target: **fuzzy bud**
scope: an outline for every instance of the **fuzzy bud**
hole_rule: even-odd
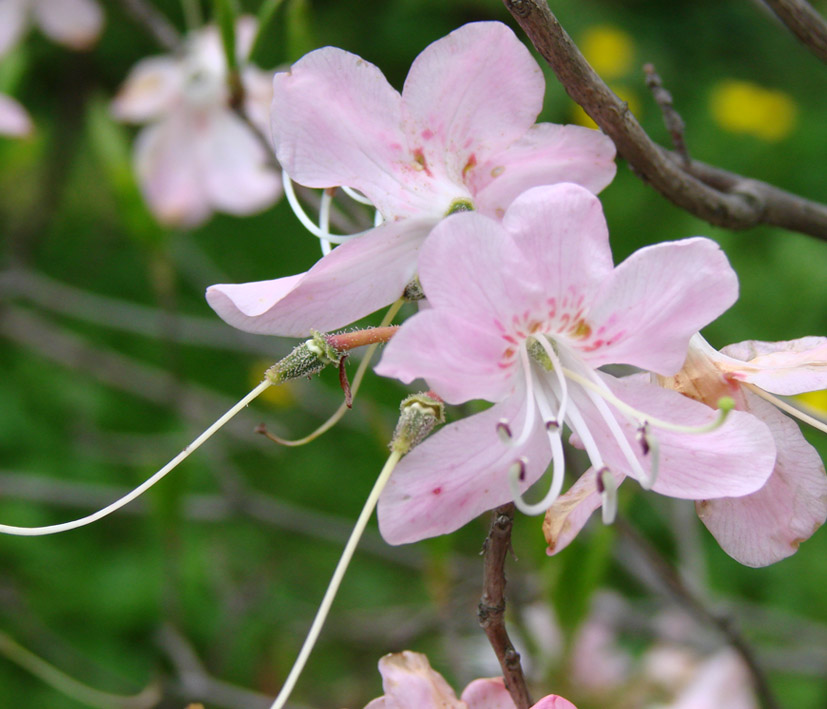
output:
[[[318,373],[331,364],[338,365],[342,357],[342,353],[330,345],[325,334],[312,331],[312,337],[297,347],[289,354],[266,371],[265,376],[272,384],[280,384],[304,376],[311,376]]]
[[[401,413],[390,444],[391,450],[405,455],[428,436],[436,424],[444,422],[444,405],[439,399],[429,393],[418,393],[407,397],[400,404]]]

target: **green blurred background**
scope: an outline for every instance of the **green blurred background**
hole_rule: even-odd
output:
[[[0,139],[0,521],[28,525],[56,523],[90,511],[147,477],[257,382],[265,368],[295,343],[237,333],[216,318],[202,297],[207,284],[270,278],[306,270],[318,257],[318,244],[300,226],[285,202],[249,219],[218,216],[192,232],[169,231],[157,226],[141,202],[128,159],[134,130],[112,123],[107,104],[137,59],[160,51],[115,1],[106,0],[107,27],[95,50],[74,54],[33,33],[0,66],[0,90],[13,94],[32,111],[37,133],[27,140]],[[403,387],[370,376],[353,410],[333,432],[304,448],[282,449],[252,432],[260,420],[284,436],[308,433],[339,405],[336,375],[329,371],[315,381],[295,383],[258,402],[144,498],[120,514],[67,535],[0,540],[0,707],[67,709],[84,706],[22,670],[8,637],[87,685],[127,695],[156,680],[165,686],[161,706],[259,706],[262,697],[237,693],[235,686],[274,696],[293,660],[351,526],[383,461]],[[560,20],[657,141],[669,141],[659,113],[645,88],[641,64],[654,62],[687,125],[686,139],[692,156],[824,202],[827,198],[827,71],[760,4],[747,0],[556,0],[552,5]],[[387,651],[424,651],[455,687],[497,670],[474,616],[480,591],[480,548],[488,521],[486,516],[450,536],[398,549],[385,546],[374,529],[354,561],[324,634],[295,693],[295,707],[360,707],[382,691],[375,663]],[[715,609],[730,616],[754,644],[784,708],[823,709],[827,704],[827,535],[822,529],[789,560],[764,569],[745,569],[724,554],[693,515],[692,505],[645,494],[629,485],[621,497],[627,516]],[[565,694],[581,707],[637,706],[621,696],[596,699],[573,681],[556,643],[566,650],[597,591],[611,588],[629,611],[620,644],[639,657],[658,636],[650,618],[676,605],[637,563],[627,544],[595,520],[577,542],[557,557],[547,558],[539,520],[519,518],[509,568],[512,622],[538,689]],[[741,278],[741,300],[705,333],[715,346],[748,339],[787,340],[827,330],[827,245],[812,238],[765,227],[737,233],[714,228],[677,209],[638,180],[621,161],[616,181],[602,194],[617,262],[644,244],[701,234],[719,240]],[[420,50],[466,21],[497,18],[520,31],[497,0],[286,1],[257,60],[265,67],[287,64],[318,45],[338,45],[377,64],[397,88]],[[583,119],[550,73],[542,121],[567,122]],[[556,612],[560,637],[524,612],[527,608]],[[173,0],[158,0],[157,5],[182,30],[182,7]],[[698,646],[711,653],[720,637],[699,628]],[[827,454],[827,442],[808,430],[806,437]],[[259,3],[249,0],[238,5],[254,13]]]

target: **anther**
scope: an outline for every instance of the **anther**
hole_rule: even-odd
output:
[[[560,425],[558,421],[553,419],[545,422],[546,430],[553,433],[559,431]]]
[[[526,474],[528,461],[525,457],[520,457],[511,464],[509,471],[509,476],[513,478],[517,478],[520,482],[524,482],[526,478]]]
[[[513,439],[513,435],[509,424],[506,419],[500,419],[496,425],[496,430],[500,440],[504,443],[511,443]]]
[[[644,422],[638,429],[636,437],[641,446],[644,457],[650,453],[650,440],[649,442],[650,435],[648,423]]]
[[[604,524],[611,524],[615,520],[617,511],[617,484],[614,477],[608,468],[605,466],[596,472],[596,487],[602,499],[602,520]]]

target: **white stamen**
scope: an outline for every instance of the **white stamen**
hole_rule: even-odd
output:
[[[561,361],[551,344],[546,337],[543,336],[535,338],[543,348],[553,365],[554,372],[557,378],[560,388],[559,405],[557,414],[555,420],[561,423],[565,421],[566,409],[569,400],[568,387],[564,373],[564,369]],[[558,346],[563,346],[559,343]]]
[[[535,411],[536,405],[534,395],[534,386],[530,360],[526,349],[524,346],[520,348],[520,355],[526,382],[526,416],[519,436],[511,441],[512,445],[516,447],[523,445],[528,439],[534,427],[535,419]]]
[[[361,204],[369,206],[373,206],[373,203],[366,197],[361,193],[354,189],[346,186],[342,186],[341,188],[345,194],[346,194],[353,200]]]
[[[319,223],[320,229],[327,237],[321,239],[320,244],[323,255],[327,255],[331,250],[330,229],[330,212],[333,198],[331,192],[325,188],[322,193],[319,214]]]
[[[616,517],[617,509],[617,484],[613,474],[605,467],[597,471],[596,475],[598,490],[601,494],[602,504],[601,514],[603,523],[608,525],[613,523]]]
[[[606,467],[595,442],[578,408],[572,399],[569,406],[569,421],[572,431],[580,437],[591,463],[594,468],[598,469]]]
[[[748,382],[740,382],[747,388],[758,396],[764,399],[793,417],[827,434],[827,423],[819,420],[809,415],[792,405],[783,400]]]
[[[295,193],[293,186],[292,181],[286,171],[282,170],[282,180],[284,187],[284,192],[290,206],[296,216],[305,228],[312,234],[318,238],[329,242],[338,244],[346,242],[355,235],[333,235],[322,230],[313,222],[304,210],[299,201]]]

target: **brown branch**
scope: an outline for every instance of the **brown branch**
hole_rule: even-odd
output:
[[[663,558],[655,547],[635,530],[625,519],[618,518],[615,524],[623,539],[630,543],[660,580],[674,599],[701,621],[717,629],[733,649],[737,652],[748,669],[757,695],[763,709],[780,709],[764,672],[758,661],[752,648],[736,627],[731,618],[717,614],[707,608],[703,601],[688,588],[674,568]]]
[[[549,64],[571,98],[584,108],[586,112],[615,143],[619,155],[625,159],[640,178],[649,184],[679,207],[712,224],[733,229],[746,229],[763,223],[796,231],[827,240],[827,206],[807,200],[764,183],[693,162],[685,169],[680,158],[653,142],[630,111],[627,104],[619,99],[591,67],[550,10],[545,0],[503,0],[505,5]],[[725,176],[731,179],[718,182],[707,178]]]
[[[532,704],[520,662],[520,656],[513,646],[508,636],[504,619],[506,605],[505,596],[506,579],[504,570],[506,557],[511,548],[511,535],[514,513],[513,502],[495,509],[488,535],[483,546],[484,563],[483,582],[483,592],[478,608],[478,620],[495,652],[501,667],[505,684],[517,709],[528,709]]]
[[[665,125],[670,134],[675,151],[682,159],[684,169],[692,164],[685,141],[684,133],[685,129],[685,123],[675,108],[672,95],[663,85],[662,80],[652,63],[646,63],[643,68],[646,76],[646,83],[661,111]]]
[[[827,23],[821,15],[805,0],[763,0],[787,27],[807,48],[823,62],[827,63]]]

